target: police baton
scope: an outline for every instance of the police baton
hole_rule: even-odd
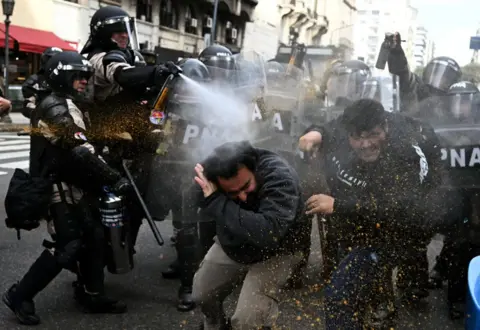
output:
[[[164,240],[161,235],[161,234],[152,217],[142,197],[140,192],[135,183],[132,175],[128,168],[127,164],[127,160],[123,160],[122,163],[125,172],[129,181],[132,186],[139,201],[145,213],[146,218],[157,242],[159,246],[163,246],[164,244]]]

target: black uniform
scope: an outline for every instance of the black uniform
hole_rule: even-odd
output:
[[[148,120],[149,108],[140,104],[148,87],[162,85],[166,77],[172,73],[178,73],[178,68],[167,63],[167,67],[162,65],[147,66],[141,54],[135,50],[138,46],[135,37],[135,27],[134,20],[121,8],[114,6],[105,6],[96,11],[91,20],[90,27],[90,37],[81,53],[87,55],[95,70],[94,104],[90,111],[92,118],[92,125],[96,135],[101,136],[110,149],[109,156],[112,161],[112,165],[121,169],[121,159],[140,159],[139,155],[146,150],[152,151],[149,138],[151,138]],[[132,215],[132,236],[135,241],[144,212],[135,203],[130,206],[129,210]],[[127,48],[123,48],[111,37],[115,34],[127,34],[128,42]],[[115,135],[126,132],[133,137],[133,142],[124,144],[115,139]],[[141,171],[146,171],[144,162],[133,166]],[[153,142],[157,142],[157,138],[153,138]]]
[[[120,313],[125,311],[125,305],[107,298],[104,293],[104,250],[103,229],[95,207],[98,196],[97,192],[103,186],[122,186],[124,181],[118,172],[109,167],[95,152],[95,148],[87,139],[89,124],[88,114],[81,111],[72,100],[80,96],[79,89],[74,87],[74,83],[84,83],[92,77],[93,70],[89,62],[76,52],[62,52],[51,58],[46,66],[47,82],[53,91],[37,105],[33,127],[30,162],[30,176],[53,180],[53,193],[49,209],[49,215],[55,226],[55,240],[54,250],[45,250],[32,266],[19,283],[12,286],[3,298],[8,307],[14,311],[20,322],[26,324],[38,324],[40,320],[35,314],[33,298],[42,290],[64,269],[75,269],[78,262],[81,285],[76,287],[75,298],[86,309],[93,312],[105,312]]]
[[[41,56],[41,66],[39,72],[30,76],[22,85],[22,92],[24,100],[24,107],[22,113],[25,117],[30,118],[32,112],[37,104],[40,103],[43,98],[51,93],[51,91],[46,81],[44,74],[46,64],[51,57],[56,54],[63,51],[59,48],[55,47],[50,47],[43,52]]]
[[[169,206],[172,210],[174,225],[178,230],[175,245],[177,253],[177,259],[162,275],[166,278],[172,278],[179,277],[181,281],[181,286],[179,290],[179,303],[177,307],[179,311],[188,311],[194,308],[191,292],[193,283],[193,277],[200,261],[213,243],[213,237],[215,233],[215,223],[198,215],[195,201],[195,194],[191,189],[191,177],[185,177],[185,173],[191,173],[194,166],[191,155],[195,150],[187,145],[174,145],[164,159],[165,163],[161,165],[168,173],[172,173],[171,179],[164,182],[160,185],[165,187],[164,192],[170,195],[162,200],[170,202]],[[216,45],[207,48],[199,55],[199,59],[190,59],[182,60],[179,64],[186,76],[196,81],[203,82],[216,82],[229,79],[226,74],[236,66],[231,53],[226,47]],[[168,111],[174,113],[178,112],[180,119],[175,130],[180,133],[185,130],[190,118],[182,116],[189,107],[195,107],[195,103],[182,101],[182,98],[170,102]],[[180,84],[173,87],[175,94],[181,97],[184,85]],[[181,136],[175,136],[175,143],[181,144]],[[195,113],[199,109],[192,109],[191,113]]]

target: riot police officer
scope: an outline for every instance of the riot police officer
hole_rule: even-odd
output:
[[[172,210],[173,224],[177,231],[174,242],[177,253],[177,260],[172,263],[166,271],[162,272],[163,277],[168,279],[179,278],[181,282],[179,290],[179,301],[177,307],[178,311],[188,311],[195,308],[191,297],[193,277],[198,265],[198,261],[203,257],[203,253],[199,252],[197,243],[199,242],[198,231],[196,209],[189,209],[185,204],[191,183],[190,179],[185,180],[185,173],[189,173],[194,165],[187,161],[189,150],[180,146],[176,146],[164,157],[159,158],[158,162],[162,168],[162,172],[171,173],[170,179],[162,181],[157,189],[162,197],[158,198],[164,210]],[[198,82],[209,82],[211,78],[208,68],[199,59],[190,58],[179,61],[179,65],[186,77]],[[174,113],[178,110],[183,110],[188,107],[195,106],[195,100],[185,98],[184,88],[189,88],[180,82],[172,87],[173,95],[168,105],[168,111]]]
[[[461,69],[457,62],[452,58],[443,56],[434,58],[426,65],[421,78],[410,71],[407,59],[401,44],[401,37],[398,32],[394,34],[393,43],[388,58],[388,65],[390,73],[394,74],[399,76],[400,86],[400,94],[403,111],[414,111],[418,109],[418,103],[423,101],[428,98],[430,105],[436,107],[440,106],[439,101],[436,97],[446,95],[449,87],[459,81],[462,75]],[[426,104],[419,108],[428,108]]]
[[[443,111],[438,111],[430,115],[430,119],[437,130],[442,142],[442,147],[446,148],[443,157],[449,172],[449,183],[446,188],[449,198],[445,198],[449,212],[447,217],[450,225],[443,229],[445,237],[443,248],[431,273],[432,286],[441,287],[443,280],[448,280],[447,301],[450,315],[453,319],[463,317],[464,305],[466,296],[468,264],[472,258],[479,254],[478,244],[480,221],[478,214],[478,202],[479,198],[476,171],[468,164],[456,166],[451,151],[458,148],[464,149],[466,154],[471,154],[470,150],[478,145],[479,138],[476,127],[480,124],[480,94],[478,88],[472,83],[468,81],[461,81],[451,86],[448,91],[448,108]]]
[[[176,74],[180,72],[178,67],[170,62],[165,65],[146,66],[145,61],[138,50],[138,42],[136,35],[135,19],[129,16],[127,12],[116,6],[105,6],[96,11],[90,22],[90,36],[81,53],[86,54],[95,69],[94,104],[91,111],[92,123],[99,135],[104,135],[107,140],[119,133],[128,132],[131,136],[133,141],[126,149],[122,143],[114,143],[109,145],[112,166],[121,168],[121,158],[134,158],[144,162],[135,166],[142,174],[141,179],[145,179],[148,172],[148,160],[140,159],[139,153],[150,150],[159,139],[152,136],[147,128],[149,108],[139,104],[143,99],[148,88],[154,86],[162,86],[166,78],[171,74]],[[136,239],[144,212],[134,203],[129,206],[132,222],[132,239]],[[144,182],[139,182],[140,189],[144,191]]]
[[[49,207],[49,215],[54,223],[56,239],[54,250],[45,249],[20,281],[12,286],[3,297],[4,303],[11,309],[22,324],[34,325],[41,321],[35,312],[33,298],[41,291],[64,269],[70,269],[78,265],[83,283],[75,288],[75,298],[85,311],[97,313],[122,313],[127,310],[124,304],[106,297],[104,290],[104,249],[103,228],[92,205],[96,204],[98,188],[107,185],[120,192],[124,192],[128,185],[121,175],[105,163],[97,154],[94,147],[87,139],[89,124],[88,115],[77,107],[74,101],[83,98],[89,81],[93,75],[93,69],[90,63],[77,52],[61,52],[52,57],[45,66],[45,78],[52,92],[37,105],[33,125],[35,129],[32,138],[30,176],[52,181],[53,193]]]
[[[45,96],[49,95],[51,91],[46,83],[45,76],[44,77],[45,70],[45,66],[49,59],[54,55],[62,51],[62,49],[55,47],[48,47],[42,54],[40,60],[40,69],[37,73],[32,75],[23,83],[22,88],[22,92],[24,100],[24,108],[22,109],[22,113],[25,117],[30,118],[32,110],[35,109],[36,104],[38,104]]]

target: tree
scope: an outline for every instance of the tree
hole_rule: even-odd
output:
[[[419,66],[415,68],[414,73],[419,76],[421,77],[423,72],[424,68],[423,66]]]
[[[480,82],[480,64],[474,63],[470,63],[472,64],[468,64],[463,67],[462,68],[462,80],[471,81],[472,83],[479,84]]]

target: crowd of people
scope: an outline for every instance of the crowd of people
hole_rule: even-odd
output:
[[[461,81],[461,70],[454,60],[441,57],[430,62],[421,78],[410,72],[398,36],[387,61],[391,72],[399,77],[402,113],[388,112],[379,100],[362,94],[365,81],[371,77],[370,68],[360,61],[337,61],[326,74],[322,97],[326,98],[324,111],[339,112],[336,118],[327,122],[311,122],[296,144],[321,169],[325,184],[306,189],[304,173],[276,152],[255,146],[252,141],[224,142],[196,164],[189,164],[176,172],[188,177],[165,186],[165,213],[172,210],[178,232],[175,239],[178,259],[164,275],[180,277],[179,311],[188,311],[198,306],[204,317],[200,328],[207,330],[236,329],[271,329],[275,327],[283,292],[294,279],[301,285],[310,251],[312,222],[315,216],[327,224],[322,246],[326,329],[344,329],[383,328],[393,326],[396,311],[393,269],[398,268],[396,285],[405,301],[411,302],[426,299],[430,289],[448,280],[448,303],[452,317],[461,317],[466,293],[466,271],[469,261],[475,254],[475,243],[463,236],[458,219],[472,216],[473,192],[450,186],[448,169],[442,161],[442,139],[436,134],[434,119],[449,118],[449,123],[476,123],[478,90]],[[149,169],[141,154],[156,151],[159,138],[148,122],[149,108],[145,104],[145,90],[162,88],[167,79],[182,74],[205,81],[211,67],[227,70],[233,69],[234,57],[227,48],[217,45],[206,48],[197,59],[147,66],[136,48],[134,19],[119,7],[105,6],[92,16],[89,41],[80,53],[50,48],[42,56],[42,69],[24,83],[25,114],[31,121],[30,179],[25,198],[48,194],[24,205],[34,209],[38,219],[9,215],[19,229],[27,221],[46,219],[50,224],[52,240],[20,280],[8,289],[2,299],[23,325],[40,324],[33,300],[64,268],[76,274],[75,298],[84,311],[95,313],[126,313],[126,303],[109,298],[104,288],[104,266],[110,256],[100,200],[105,193],[121,196],[128,218],[129,255],[135,254],[134,247],[144,214],[135,197],[132,185],[123,168],[123,159],[134,159],[130,169]],[[427,246],[435,233],[445,233],[445,247],[432,274],[428,273]],[[223,302],[239,284],[241,289],[234,314],[230,318],[223,309]],[[129,132],[128,144],[118,141],[118,135]],[[0,99],[0,110],[10,108],[8,100]],[[449,102],[439,103],[434,97],[450,96]]]

